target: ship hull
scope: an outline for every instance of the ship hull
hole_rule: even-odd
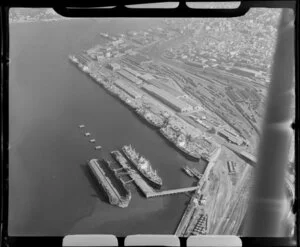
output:
[[[131,155],[128,155],[126,151],[122,148],[122,151],[123,153],[126,157],[137,169],[144,179],[146,179],[147,183],[151,185],[153,187],[158,189],[161,188],[162,184],[162,183],[157,182],[150,177],[150,176],[146,174],[142,171],[141,170],[138,165],[130,156]]]
[[[171,140],[170,139],[170,138],[161,131],[158,131],[166,138],[168,142],[172,144],[172,146],[176,148],[176,149],[180,151],[180,153],[184,155],[184,158],[185,156],[188,160],[195,161],[199,161],[201,157],[199,155],[199,157],[189,153],[189,152],[184,149],[183,149],[177,145]]]

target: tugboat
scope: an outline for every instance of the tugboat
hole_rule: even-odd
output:
[[[95,146],[96,151],[97,150],[102,149],[102,146]]]
[[[93,143],[97,140],[94,139],[91,139],[90,142]]]
[[[91,135],[88,131],[87,133],[86,131],[85,136],[90,136]]]
[[[79,128],[84,128],[86,126],[84,125],[79,125]]]

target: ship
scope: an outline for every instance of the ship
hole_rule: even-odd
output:
[[[70,54],[69,58],[72,62],[77,63],[78,63],[78,60],[75,56],[71,55]]]
[[[95,146],[96,151],[97,150],[102,149],[102,146]]]
[[[194,176],[191,171],[190,171],[188,167],[183,167],[185,168],[182,168],[188,176],[193,177]]]
[[[84,128],[86,126],[84,125],[79,125],[79,128]]]
[[[85,136],[90,136],[91,135],[88,131],[87,133],[86,131]]]
[[[181,153],[185,155],[185,157],[189,159],[190,160],[195,161],[199,161],[201,157],[202,156],[197,153],[193,152],[187,149],[185,145],[180,145],[177,141],[172,139],[173,138],[169,136],[164,129],[165,128],[161,128],[159,131],[162,135],[176,147],[177,147],[177,149],[181,151]]]
[[[160,122],[157,118],[156,120],[155,117],[151,116],[152,115],[148,113],[148,112],[141,108],[136,108],[135,113],[139,116],[149,124],[154,127],[157,128],[161,128],[163,125],[164,124],[162,120]]]
[[[97,140],[94,139],[91,139],[90,142],[93,143]]]
[[[145,158],[139,154],[133,149],[131,145],[126,145],[122,147],[122,150],[124,154],[138,170],[141,173],[148,183],[154,187],[156,187],[160,188],[162,185],[162,179],[158,176],[157,171],[152,169],[151,163]]]

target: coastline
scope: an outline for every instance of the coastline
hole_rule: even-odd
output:
[[[15,20],[9,19],[9,23],[11,24],[24,23],[30,23],[47,22],[51,22],[62,21],[71,20],[74,18],[60,17],[59,18],[43,19],[23,20]]]
[[[147,122],[152,128],[154,128],[159,131],[162,136],[163,136],[165,140],[166,140],[173,145],[172,146],[182,154],[188,159],[192,161],[198,161],[202,158],[203,158],[200,154],[199,157],[195,157],[195,156],[190,154],[183,149],[179,148],[171,139],[166,137],[162,132],[161,134],[161,128],[158,127],[153,123],[147,119],[144,115],[137,112],[138,107],[135,106],[129,103],[126,98],[123,97],[119,95],[118,91],[113,91],[116,90],[112,88],[115,87],[109,83],[109,84],[106,82],[97,78],[96,77],[93,73],[88,70],[84,70],[85,66],[80,63],[81,62],[74,60],[70,55],[69,59],[72,63],[77,65],[76,67],[80,69],[82,71],[92,79],[99,85],[103,87],[108,93],[116,98],[121,102],[123,103],[132,111],[143,120]]]

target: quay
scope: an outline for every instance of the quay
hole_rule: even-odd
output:
[[[180,236],[186,236],[193,232],[196,234],[203,234],[208,232],[208,226],[207,224],[208,220],[208,216],[205,216],[205,220],[206,227],[203,227],[202,220],[199,223],[199,217],[201,206],[201,198],[203,198],[203,190],[207,183],[209,173],[215,164],[218,159],[221,152],[221,147],[219,147],[214,154],[210,160],[203,174],[198,181],[198,185],[195,190],[197,190],[192,197],[180,221],[176,230],[175,235]]]
[[[130,167],[125,157],[118,151],[112,151],[111,154],[114,158],[122,167],[123,168],[114,169],[114,170],[116,174],[120,174],[120,176],[125,175],[127,175],[131,177],[131,178],[144,195],[146,198],[150,198],[162,196],[173,195],[181,193],[184,193],[197,190],[199,186],[190,187],[161,191],[157,191],[152,188],[137,172]],[[116,172],[121,171],[121,174]]]
[[[103,188],[106,193],[107,196],[110,204],[118,206],[122,208],[123,208],[127,207],[131,199],[131,194],[127,194],[129,195],[125,197],[122,197],[118,191],[113,185],[111,181],[107,176],[104,171],[99,164],[97,160],[98,159],[93,159],[88,162],[88,165],[91,170],[91,171],[97,180],[99,185]]]
[[[126,172],[126,176],[127,174],[134,182],[141,191],[147,197],[148,194],[156,192],[152,189],[152,187],[147,184],[144,180],[136,171],[131,168],[126,159],[119,151],[112,151],[111,154],[114,159],[121,165],[124,170],[122,173]],[[116,173],[119,169],[117,171],[115,170]]]
[[[148,193],[146,196],[147,198],[163,196],[172,195],[182,193],[194,191],[198,189],[200,187],[196,186],[192,186],[194,187],[190,187],[175,189],[162,191],[158,192]]]

